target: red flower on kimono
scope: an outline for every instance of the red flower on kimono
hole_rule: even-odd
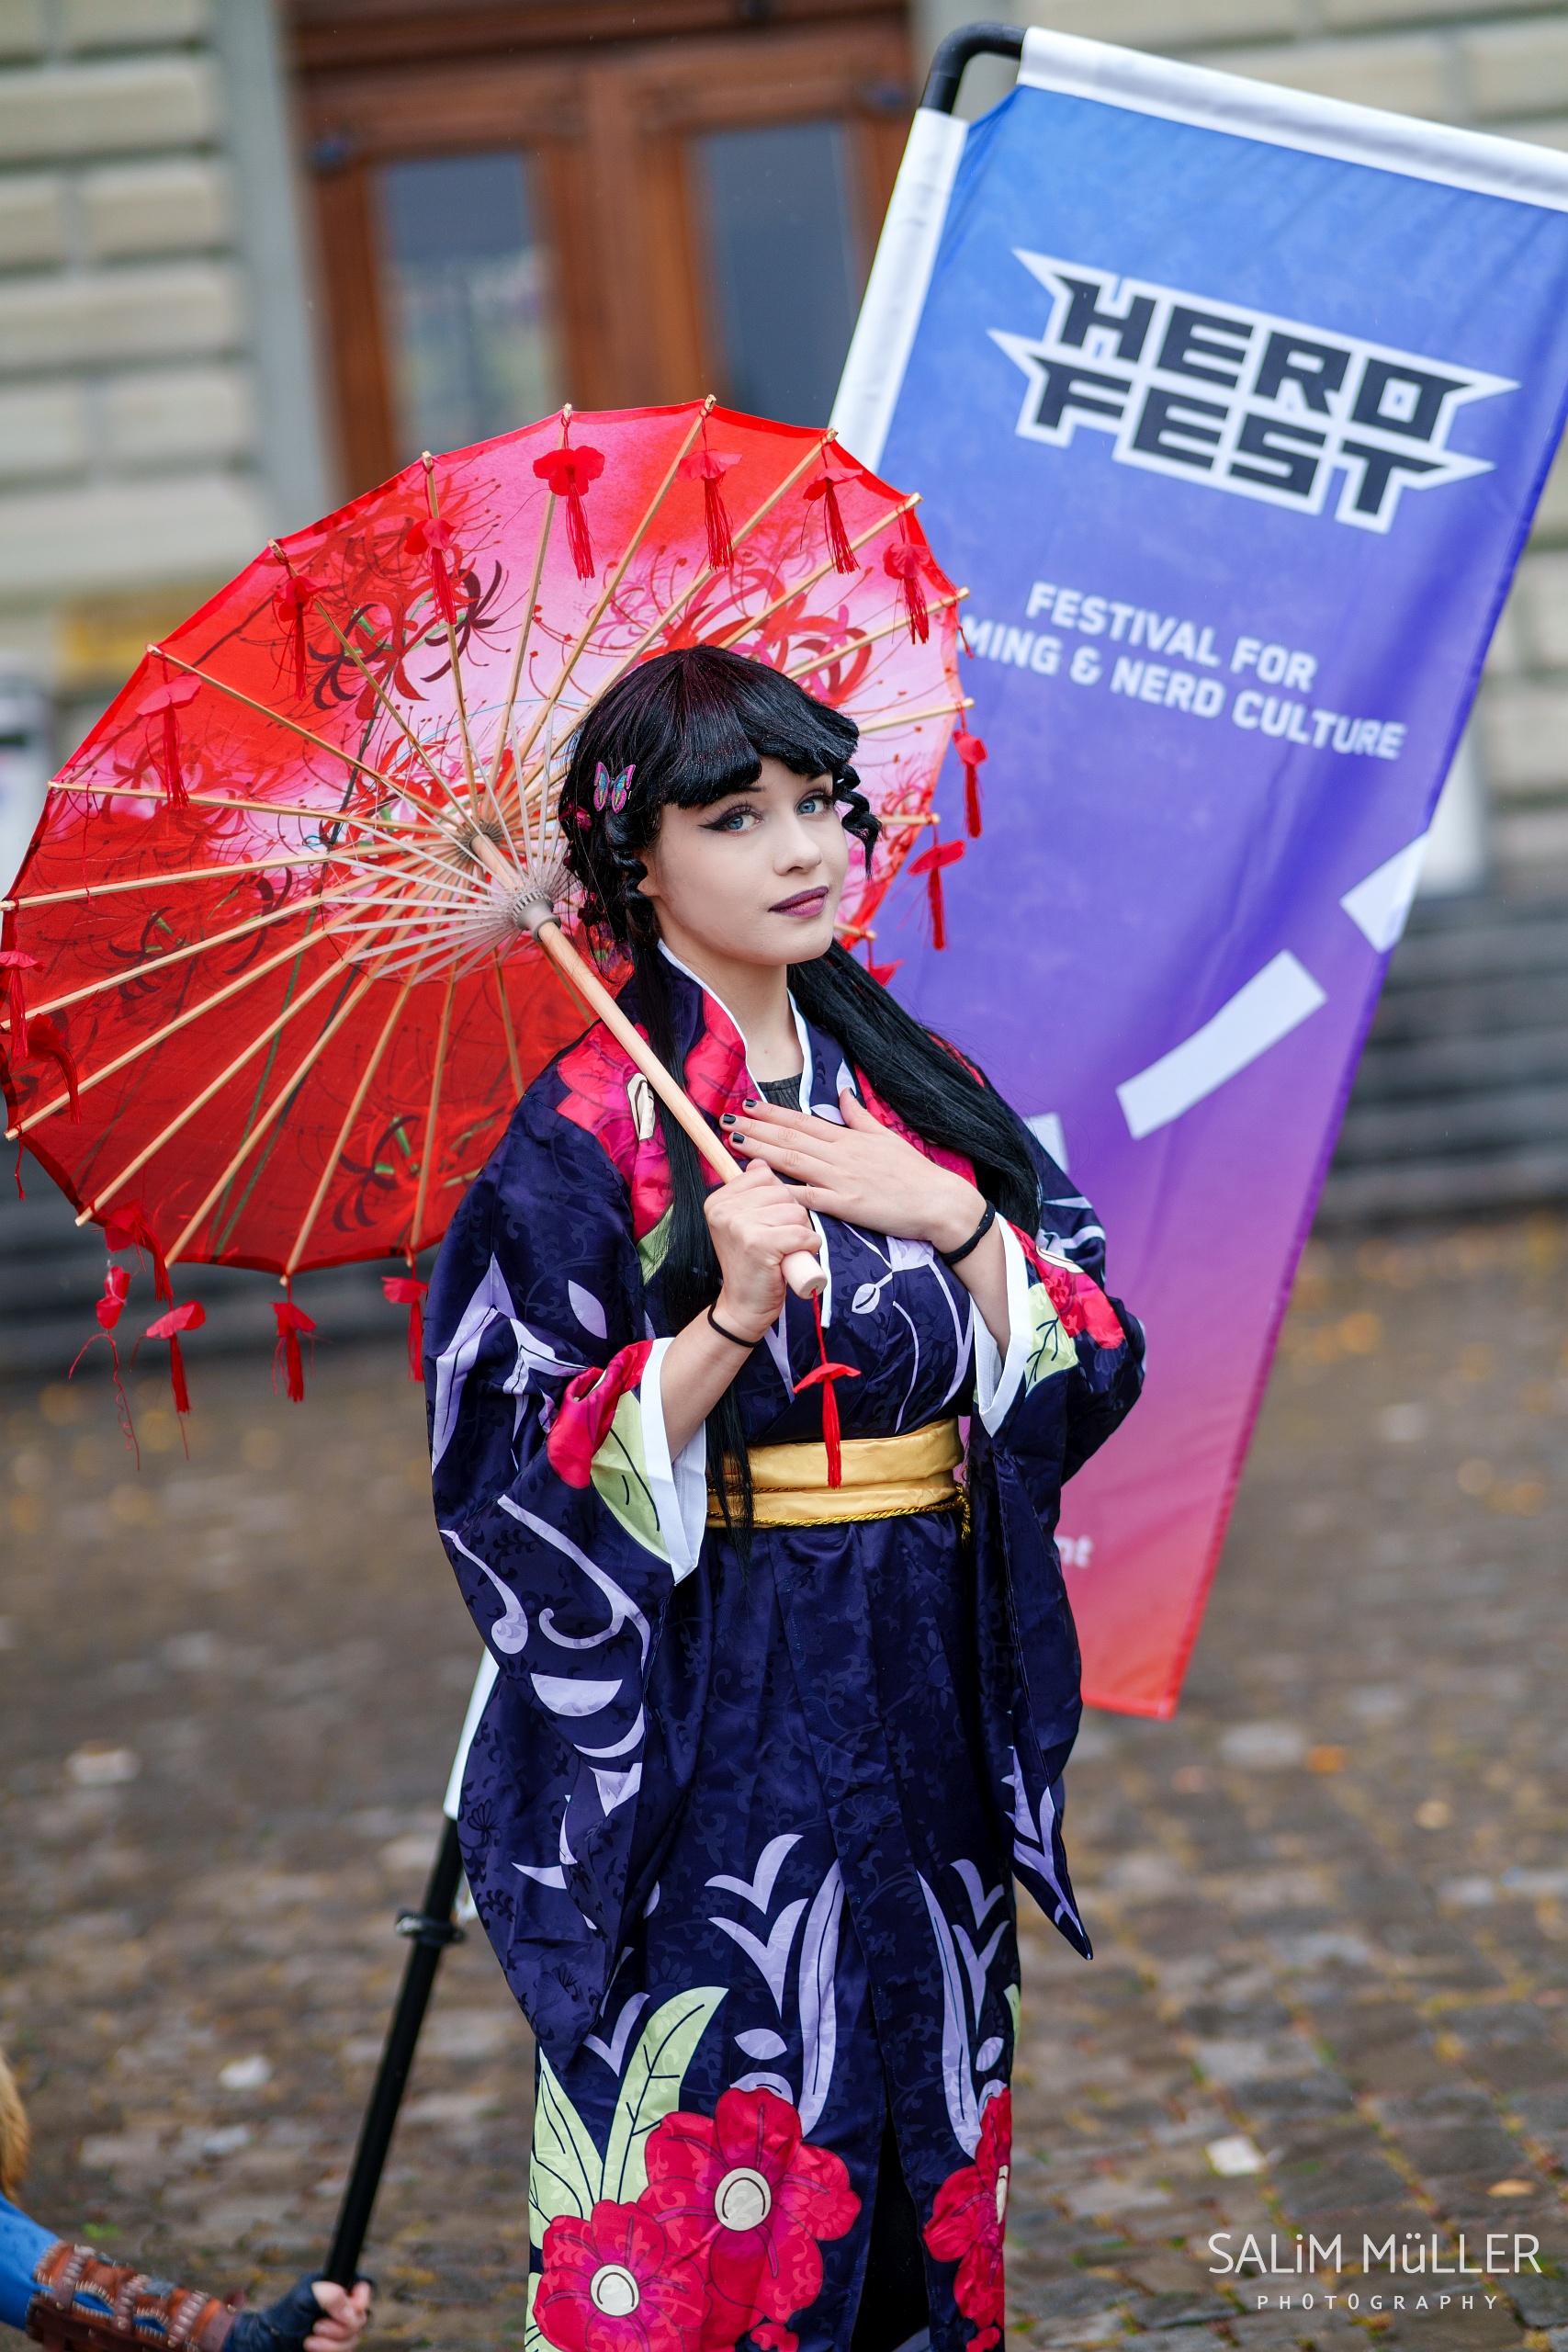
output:
[[[559,2215],[547,2225],[544,2245],[544,2269],[534,2314],[547,2341],[562,2352],[697,2352],[705,2302],[701,2267],[675,2253],[660,2221],[643,2206],[597,2202],[589,2220]]]
[[[1003,2246],[1010,2153],[1010,2092],[1003,2090],[987,2104],[974,2163],[951,2174],[938,2190],[931,2220],[924,2232],[924,2244],[936,2260],[959,2262],[953,2292],[960,2312],[977,2325],[967,2352],[986,2352],[999,2340],[1004,2312]]]
[[[637,1077],[634,1063],[597,1025],[557,1066],[567,1091],[558,1107],[559,1114],[595,1137],[630,1189],[634,1239],[640,1241],[659,1222],[671,1204],[671,1186],[662,1133],[656,1117],[647,1136],[638,1136],[627,1084]]]
[[[1126,1334],[1107,1297],[1091,1277],[1074,1267],[1047,1259],[1027,1234],[1013,1227],[1023,1252],[1042,1280],[1067,1338],[1075,1338],[1086,1330],[1098,1347],[1118,1347],[1124,1343]]]
[[[639,1385],[653,1343],[644,1340],[620,1350],[603,1371],[592,1366],[568,1382],[547,1440],[547,1453],[552,1467],[567,1485],[585,1489],[591,1482],[592,1459],[609,1430],[621,1397]]]
[[[720,2096],[714,2118],[677,2111],[660,2121],[647,2143],[648,2185],[641,2202],[659,2216],[674,2253],[705,2257],[712,2306],[703,2334],[704,2352],[732,2344],[747,2329],[767,2352],[795,2352],[795,2338],[783,2324],[818,2297],[824,2271],[818,2242],[840,2238],[852,2227],[861,2208],[841,2159],[804,2141],[797,2109],[770,2091],[730,2089]]]

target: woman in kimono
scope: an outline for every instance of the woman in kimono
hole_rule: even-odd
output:
[[[908,1015],[833,940],[849,857],[878,831],[851,763],[858,730],[776,673],[729,652],[701,647],[659,656],[617,682],[582,721],[561,799],[585,919],[631,960],[623,1005],[748,1167],[743,1182],[710,1190],[695,1149],[601,1025],[536,1080],[452,1225],[430,1288],[427,1364],[437,1525],[498,1674],[465,1768],[460,1833],[473,1899],[538,2042],[528,2338],[568,2352],[890,2352],[912,2341],[982,2352],[999,2342],[1011,2069],[1019,2007],[1014,1876],[1087,1956],[1061,1840],[1061,1779],[1079,1717],[1077,1645],[1054,1541],[1062,1483],[1119,1423],[1140,1384],[1141,1334],[1100,1288],[1102,1236],[1091,1211],[979,1071]],[[784,1260],[817,1250],[829,1279],[816,1313],[785,1290]]]

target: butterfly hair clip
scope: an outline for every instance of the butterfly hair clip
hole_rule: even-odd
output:
[[[603,812],[607,808],[617,814],[624,811],[632,777],[635,772],[635,763],[628,765],[612,780],[604,763],[597,764],[593,790],[594,810]]]

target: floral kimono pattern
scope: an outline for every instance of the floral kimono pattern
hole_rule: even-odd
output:
[[[479,1914],[538,2040],[528,2344],[570,2352],[797,2352],[846,2346],[860,2297],[882,2135],[889,2119],[924,2239],[933,2346],[986,2352],[999,2337],[1011,2064],[1019,2004],[1014,1878],[1087,1956],[1061,1837],[1062,1777],[1079,1719],[1077,1646],[1054,1540],[1062,1484],[1131,1408],[1141,1378],[1142,1334],[1100,1286],[1104,1238],[1089,1204],[1042,1154],[1043,1229],[1004,1232],[1010,1331],[1001,1350],[930,1246],[820,1220],[830,1282],[821,1306],[845,1438],[886,1437],[967,1415],[966,1509],[757,1532],[748,1566],[708,1527],[705,1433],[672,1456],[660,1402],[669,1174],[650,1093],[606,1033],[595,1027],[536,1081],[453,1223],[430,1290],[426,1357],[437,1525],[498,1675],[468,1759],[459,1826]],[[792,1298],[737,1383],[750,1444],[822,1440],[812,1313]],[[670,972],[687,1091],[715,1119],[755,1092],[736,1023],[679,966]],[[800,1108],[836,1121],[844,1087],[893,1120],[834,1042],[798,1018],[805,1057]]]

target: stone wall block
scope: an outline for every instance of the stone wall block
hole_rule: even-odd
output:
[[[40,0],[0,0],[0,57],[6,60],[39,55],[44,49],[46,34]]]
[[[214,354],[233,347],[241,334],[241,293],[235,269],[217,263],[98,271],[70,278],[18,279],[0,286],[0,366],[12,372],[46,368],[85,366],[130,359]]]
[[[62,41],[67,49],[77,51],[196,40],[207,30],[211,12],[207,0],[55,0]]]
[[[1490,124],[1488,129],[1491,135],[1501,135],[1528,143],[1562,151],[1568,147],[1568,119],[1555,117]]]
[[[89,451],[86,398],[82,387],[67,380],[0,387],[0,479],[15,481],[79,471],[86,466]]]
[[[56,177],[32,175],[0,177],[0,270],[61,263],[68,256],[62,185]]]
[[[1551,17],[1470,29],[1462,38],[1461,51],[1475,109],[1482,118],[1535,115],[1568,104],[1568,17],[1556,11]]]
[[[0,581],[27,583],[33,599],[230,576],[255,555],[267,532],[262,503],[253,481],[229,472],[209,471],[174,479],[0,496]]]
[[[0,162],[19,163],[121,153],[196,143],[212,137],[220,118],[219,91],[212,62],[197,55],[158,58],[0,73]]]
[[[1286,46],[1215,52],[1202,62],[1242,75],[1334,98],[1429,119],[1441,119],[1448,110],[1447,55],[1443,40],[1430,35],[1404,35],[1380,40],[1305,41]]]
[[[82,183],[80,197],[89,251],[96,259],[114,259],[145,254],[209,248],[225,243],[232,231],[231,191],[226,168],[215,160],[188,156],[149,164],[123,166],[88,174]]]
[[[249,384],[244,371],[236,366],[141,372],[111,380],[102,388],[101,407],[104,454],[114,463],[129,465],[207,460],[244,455],[249,449],[254,422]]]
[[[1568,538],[1568,441],[1560,447],[1544,485],[1532,526],[1532,542],[1548,544]]]
[[[1545,13],[1561,9],[1562,0],[1316,0],[1323,28],[1328,31],[1370,29],[1416,22],[1429,23],[1455,20],[1473,21]]]
[[[1543,808],[1538,809],[1504,811],[1493,819],[1493,849],[1500,866],[1520,873],[1539,873],[1542,867],[1560,867],[1568,862],[1568,808]]]
[[[1513,597],[1520,608],[1523,640],[1532,667],[1568,672],[1568,552],[1529,554],[1521,565]]]
[[[1027,0],[1027,5],[1013,11],[1017,20],[1104,41],[1168,53],[1195,43],[1294,35],[1298,28],[1298,0],[1182,0],[1179,6],[1169,0]]]
[[[1485,655],[1484,669],[1488,676],[1505,677],[1517,675],[1527,668],[1528,662],[1520,623],[1520,602],[1517,582],[1504,605]]]
[[[1490,684],[1480,704],[1480,718],[1487,775],[1498,800],[1533,800],[1568,788],[1568,683],[1522,680]]]

